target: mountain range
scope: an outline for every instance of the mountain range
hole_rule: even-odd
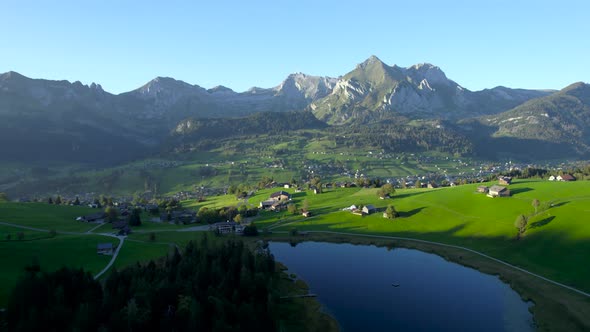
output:
[[[159,77],[134,90],[116,95],[105,91],[98,84],[84,85],[79,82],[57,81],[28,78],[15,72],[0,74],[0,140],[10,143],[0,145],[0,153],[5,160],[24,161],[70,161],[100,163],[114,163],[144,156],[159,150],[164,142],[170,142],[171,137],[190,135],[191,139],[203,139],[204,130],[211,132],[221,124],[237,127],[264,122],[263,128],[284,128],[270,122],[274,120],[295,122],[281,130],[293,130],[326,126],[372,125],[390,121],[400,124],[408,124],[418,121],[437,121],[448,124],[449,128],[481,145],[508,138],[531,142],[545,142],[568,145],[567,156],[578,157],[590,152],[590,85],[583,83],[576,83],[559,91],[515,89],[500,87],[478,91],[471,91],[450,80],[440,68],[431,64],[419,64],[408,67],[390,66],[373,55],[348,73],[337,78],[312,76],[301,73],[292,74],[274,88],[253,88],[242,93],[220,86],[208,89],[171,78]],[[297,112],[285,118],[276,115],[282,112]],[[223,122],[225,118],[249,120]],[[240,128],[236,132],[247,133],[249,128]],[[298,113],[304,120],[294,121]]]

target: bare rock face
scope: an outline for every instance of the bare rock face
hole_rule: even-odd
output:
[[[290,74],[279,86],[274,88],[276,94],[284,96],[288,99],[302,99],[313,101],[324,97],[331,93],[338,79],[327,77],[313,76],[300,73]]]
[[[312,103],[309,107],[319,119],[334,124],[341,124],[352,121],[370,121],[387,116],[401,115],[411,118],[442,119],[455,120],[467,117],[473,117],[505,111],[530,99],[547,95],[549,92],[500,88],[475,92],[471,92],[446,77],[445,73],[439,67],[426,63],[418,64],[405,68],[394,65],[389,66],[376,57],[372,56],[337,81],[333,90],[329,95]]]

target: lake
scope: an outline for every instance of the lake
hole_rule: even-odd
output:
[[[294,273],[309,285],[311,293],[317,294],[326,311],[338,321],[343,331],[534,331],[532,314],[528,310],[531,303],[524,302],[516,292],[498,278],[445,260],[439,256],[411,249],[397,248],[390,250],[384,247],[360,245],[307,242],[300,243],[294,248],[289,243],[271,242],[270,248],[276,260],[286,265],[289,273]]]

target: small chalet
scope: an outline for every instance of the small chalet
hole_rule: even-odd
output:
[[[111,243],[99,243],[97,246],[97,254],[102,255],[112,255],[113,253],[113,244]]]
[[[568,174],[565,174],[557,176],[557,181],[563,181],[565,182],[574,181],[576,180],[572,175]]]
[[[306,217],[310,217],[311,216],[311,212],[309,211],[303,210],[302,212],[302,216]]]
[[[552,175],[547,179],[550,181],[556,181],[557,179],[557,177],[553,175]]]
[[[490,197],[494,198],[495,197],[507,197],[511,195],[509,190],[505,187],[497,185],[493,185],[495,186],[490,187],[487,196]]]
[[[512,180],[512,178],[507,176],[499,176],[498,178],[500,186],[501,185],[510,185]]]
[[[367,214],[371,214],[376,212],[378,210],[372,205],[371,204],[364,206],[362,209],[362,213]]]
[[[286,201],[291,200],[291,195],[287,192],[283,191],[280,191],[273,193],[270,195],[270,199],[276,201]]]
[[[487,194],[489,192],[489,188],[486,186],[480,186],[477,188],[477,192],[479,193],[483,193]]]

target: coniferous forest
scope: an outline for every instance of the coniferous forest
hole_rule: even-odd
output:
[[[276,286],[282,277],[275,269],[275,261],[269,250],[260,245],[252,251],[240,240],[218,241],[206,236],[198,241],[189,243],[183,252],[173,249],[168,256],[158,261],[143,265],[137,264],[119,271],[112,272],[104,282],[95,281],[88,272],[64,268],[52,273],[41,272],[38,266],[30,266],[12,293],[6,313],[6,326],[9,331],[237,331],[271,331],[279,329],[280,316],[278,303],[281,295]]]

